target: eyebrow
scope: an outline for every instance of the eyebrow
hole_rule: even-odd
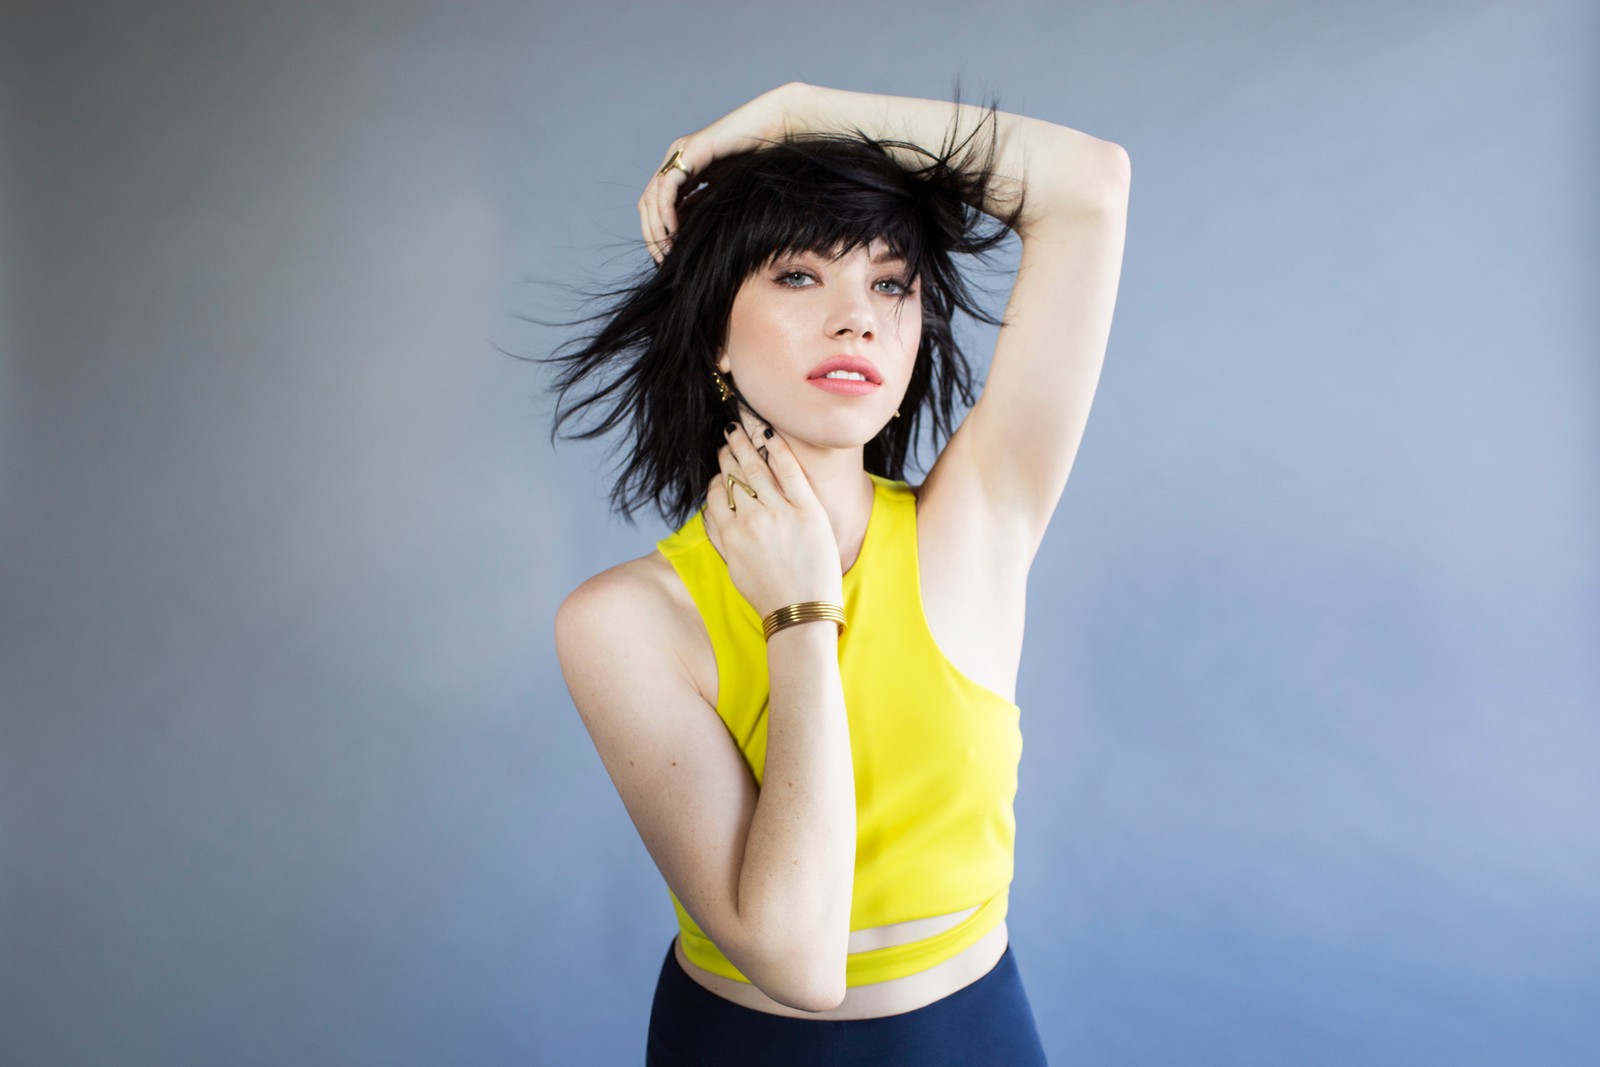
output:
[[[887,263],[896,263],[905,264],[909,262],[905,256],[898,254],[891,250],[887,249],[870,258],[869,262],[875,265],[881,265]],[[837,258],[816,250],[802,249],[790,254],[795,255],[811,255],[826,259]],[[782,258],[782,254],[773,254],[772,261]]]

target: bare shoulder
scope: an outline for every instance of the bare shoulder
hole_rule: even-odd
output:
[[[580,639],[590,635],[596,624],[621,621],[639,612],[657,615],[672,610],[672,595],[667,579],[673,576],[671,565],[657,551],[616,565],[588,578],[567,596],[557,611],[556,624],[558,642],[565,636]]]
[[[557,652],[570,686],[591,673],[606,673],[625,663],[657,670],[669,667],[715,706],[715,662],[706,630],[691,597],[669,561],[656,550],[643,556],[620,563],[591,577],[571,592],[559,607],[555,621]]]

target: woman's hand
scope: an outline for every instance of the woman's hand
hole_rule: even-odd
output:
[[[708,535],[727,563],[734,586],[763,618],[778,608],[799,602],[821,600],[843,605],[840,551],[829,519],[796,458],[779,435],[764,439],[765,459],[742,426],[735,424],[718,456],[720,472],[709,487],[704,514]],[[727,482],[730,474],[749,489]]]
[[[677,227],[676,202],[685,187],[692,188],[698,174],[715,159],[755,149],[783,137],[787,131],[786,115],[793,99],[803,87],[795,82],[764,93],[698,131],[673,141],[668,147],[662,169],[651,177],[638,203],[644,241],[658,264],[662,261]]]

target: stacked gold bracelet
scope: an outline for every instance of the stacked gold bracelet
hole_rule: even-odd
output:
[[[809,621],[830,620],[836,622],[840,636],[845,631],[846,625],[843,607],[837,604],[821,601],[795,603],[776,610],[763,619],[764,638],[769,640],[774,633],[786,627]]]

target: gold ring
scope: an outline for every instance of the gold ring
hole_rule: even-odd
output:
[[[674,151],[670,157],[655,174],[659,176],[665,176],[669,170],[676,168],[682,171],[686,176],[691,174],[690,169],[681,161],[682,149]]]
[[[735,484],[739,485],[750,497],[755,498],[757,494],[749,485],[730,473],[726,475],[726,485],[728,500],[728,505],[731,510],[736,512],[737,508],[734,497],[733,488]]]

